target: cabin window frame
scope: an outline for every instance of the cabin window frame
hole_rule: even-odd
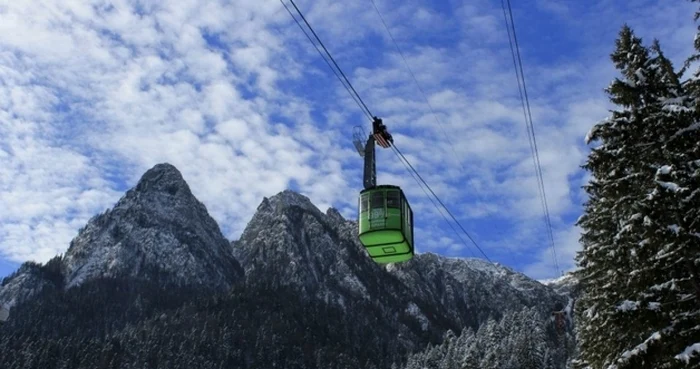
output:
[[[370,194],[370,205],[369,209],[371,210],[378,209],[385,209],[386,203],[386,199],[385,192],[383,191],[375,191]],[[378,205],[376,200],[381,197],[381,198],[380,205],[379,203]]]
[[[370,208],[370,193],[364,193],[362,194],[361,194],[359,202],[361,203],[359,205],[360,209],[360,213],[364,213],[369,212]]]
[[[402,200],[400,191],[396,190],[388,190],[385,195],[386,207],[389,209],[399,209],[399,211],[402,207]],[[392,201],[393,199],[391,206],[390,203],[390,197]]]

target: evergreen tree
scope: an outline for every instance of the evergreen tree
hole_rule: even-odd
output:
[[[640,203],[640,213],[634,230],[643,237],[633,261],[635,268],[631,279],[637,295],[633,302],[631,313],[640,326],[639,335],[621,355],[619,362],[621,367],[684,367],[686,363],[673,357],[700,340],[699,309],[694,296],[700,295],[697,281],[700,234],[698,230],[699,189],[697,171],[697,161],[700,157],[700,137],[696,128],[697,116],[691,107],[692,103],[671,64],[663,55],[657,42],[652,48],[657,53],[659,80],[657,100],[661,106],[660,111],[649,118],[653,125],[655,141],[660,148],[659,155],[650,159],[649,166],[654,172],[654,188]]]
[[[608,90],[612,101],[622,107],[609,118],[593,127],[588,139],[602,140],[601,146],[593,150],[584,168],[592,172],[594,179],[585,188],[590,197],[579,223],[584,230],[582,238],[583,250],[577,257],[580,268],[578,274],[585,286],[577,309],[581,359],[575,366],[634,368],[684,367],[698,362],[696,357],[679,355],[700,341],[699,307],[700,285],[697,272],[700,266],[700,185],[700,145],[697,96],[690,92],[697,84],[680,82],[680,74],[675,73],[670,61],[664,56],[657,41],[648,50],[628,27],[624,26],[612,58],[624,78],[615,80]]]
[[[545,339],[544,328],[535,309],[525,309],[518,314],[520,321],[524,323],[521,329],[515,332],[517,339],[519,363],[518,368],[525,369],[539,369],[543,368],[545,361],[546,342]]]
[[[467,348],[466,353],[461,363],[460,369],[480,369],[479,362],[480,362],[479,355],[476,349],[474,343]]]
[[[584,363],[598,368],[611,363],[627,341],[633,338],[631,327],[634,323],[629,315],[619,306],[630,298],[628,285],[629,273],[633,271],[629,260],[640,237],[632,231],[632,224],[639,216],[635,208],[638,202],[652,185],[643,159],[648,153],[648,148],[643,144],[648,136],[648,117],[653,107],[654,98],[649,86],[654,83],[655,71],[651,68],[649,52],[628,26],[624,26],[616,43],[617,47],[611,58],[622,75],[606,88],[611,100],[622,108],[612,112],[611,116],[594,126],[587,136],[586,141],[601,140],[601,145],[593,149],[583,168],[591,172],[593,179],[584,188],[589,195],[583,214],[578,223],[584,231],[581,238],[583,249],[577,256],[579,267],[577,274],[584,287],[577,311],[578,318],[581,322],[577,329]]]

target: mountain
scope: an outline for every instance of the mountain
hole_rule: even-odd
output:
[[[434,306],[442,306],[450,321],[456,322],[460,327],[469,327],[476,329],[490,318],[499,318],[509,311],[519,311],[525,308],[535,307],[544,314],[549,314],[557,303],[565,303],[566,298],[538,282],[509,268],[480,259],[464,258],[449,258],[429,253],[417,255],[411,262],[397,265],[390,269],[390,273],[398,277],[407,288],[411,288],[414,294],[430,302]]]
[[[48,268],[34,263],[27,263],[3,282],[4,287],[0,291],[0,303],[10,307],[46,287],[70,288],[96,278],[113,277],[127,277],[146,280],[164,285],[192,285],[219,290],[229,289],[235,281],[243,277],[243,269],[231,253],[229,243],[221,232],[215,220],[209,216],[205,206],[193,196],[188,185],[177,168],[169,164],[158,164],[145,173],[134,188],[130,189],[117,203],[114,207],[92,218],[71,242],[64,256],[53,261]]]
[[[539,325],[526,325],[518,332],[521,342],[527,340],[521,335],[530,330],[540,330],[542,334],[537,344],[543,353],[540,359],[547,362],[550,368],[561,367],[568,357],[568,348],[561,344],[562,339],[572,341],[570,318],[567,332],[558,332],[551,314],[558,305],[568,307],[570,300],[566,291],[558,291],[509,268],[479,259],[449,258],[430,253],[419,254],[406,263],[382,266],[370,261],[357,238],[356,222],[343,219],[337,211],[331,208],[325,213],[316,208],[307,197],[291,191],[285,191],[277,195],[263,200],[239,240],[232,242],[234,253],[245,268],[247,281],[258,281],[272,278],[278,284],[298,288],[309,299],[317,299],[344,309],[347,301],[365,301],[384,320],[391,320],[399,333],[400,350],[411,353],[420,350],[428,344],[438,344],[450,331],[458,334],[467,328],[476,331],[490,321],[509,326],[517,323],[502,322],[511,319],[527,319],[529,324],[534,318]],[[507,347],[503,346],[500,352],[507,352]]]
[[[475,284],[493,293],[489,296],[497,306],[492,306],[492,311],[487,314],[488,318],[474,329],[471,325],[460,333],[448,331],[441,344],[428,347],[421,351],[410,354],[402,369],[419,369],[428,368],[447,369],[458,368],[505,369],[532,368],[549,369],[571,367],[573,358],[578,352],[574,330],[573,309],[579,286],[578,280],[570,274],[553,280],[537,282],[522,275],[486,262],[482,260],[459,260],[434,257],[451,274],[468,278],[474,280],[474,270],[487,271],[498,278],[485,278]],[[545,301],[554,301],[558,306],[551,307],[548,303],[532,305],[533,299],[541,298]],[[552,310],[561,309],[563,320],[557,321]],[[514,293],[505,285],[510,285],[522,291],[522,294]],[[497,304],[510,303],[512,308],[504,308]],[[515,300],[522,299],[526,304],[518,304]],[[551,293],[555,293],[559,296],[553,299]],[[550,288],[541,289],[542,283]]]
[[[292,191],[285,191],[277,195],[263,200],[239,240],[232,242],[234,253],[246,270],[246,279],[259,279],[273,276],[282,283],[296,285],[309,294],[329,302],[341,304],[349,298],[360,298],[375,302],[384,309],[409,311],[414,320],[427,331],[431,326],[441,331],[469,326],[476,328],[491,316],[500,316],[507,310],[518,310],[524,307],[540,306],[549,312],[557,302],[565,303],[566,299],[548,287],[508,268],[478,259],[447,258],[430,253],[419,254],[407,263],[384,266],[374,263],[368,256],[357,238],[356,222],[343,219],[336,210],[331,208],[325,214],[316,208],[307,197]]]
[[[242,277],[243,270],[230,252],[227,240],[222,234],[216,221],[210,217],[204,205],[194,197],[179,171],[173,165],[159,164],[146,172],[135,187],[127,192],[112,209],[92,219],[72,242],[64,258],[64,272],[67,286],[71,287],[96,276],[135,276],[176,284],[195,284],[221,289],[230,288],[236,279]]]
[[[383,321],[397,322],[391,329],[397,329],[398,342],[406,349],[416,349],[428,342],[439,340],[444,329],[453,328],[453,323],[442,319],[443,314],[431,314],[431,326],[424,326],[407,307],[417,304],[430,310],[428,301],[412,301],[413,296],[402,282],[389,274],[380,266],[367,257],[362,245],[358,242],[354,223],[346,221],[334,208],[322,213],[307,197],[288,190],[263,200],[238,241],[231,242],[234,254],[246,270],[246,280],[250,283],[267,280],[277,285],[288,286],[301,292],[306,299],[315,299],[348,311],[350,302],[362,303]]]
[[[57,264],[58,257],[43,265],[33,262],[26,262],[16,271],[11,275],[3,279],[0,285],[0,306],[10,309],[18,303],[32,299],[41,291],[47,289],[58,289],[62,288],[63,282],[63,277],[60,271],[60,262]]]
[[[346,298],[358,298],[372,301],[376,298],[383,299],[388,295],[387,289],[392,283],[394,288],[399,288],[398,281],[393,279],[381,281],[382,267],[368,259],[361,245],[357,242],[356,231],[352,223],[347,221],[333,208],[324,213],[317,209],[306,196],[287,190],[275,196],[264,199],[239,239],[231,243],[234,253],[246,270],[246,279],[251,280],[273,277],[278,283],[297,286],[308,295],[323,299],[328,302],[342,305]]]
[[[385,368],[404,362],[410,353],[418,353],[455,335],[467,336],[483,327],[512,326],[511,320],[527,320],[544,333],[531,341],[548,353],[550,367],[562,368],[565,361],[551,317],[552,306],[568,299],[553,289],[508,268],[476,259],[448,258],[429,253],[417,255],[410,262],[386,266],[373,263],[357,239],[355,222],[344,219],[334,208],[322,213],[307,197],[288,190],[263,200],[239,239],[228,243],[204,206],[193,195],[176,167],[160,163],[145,173],[134,188],[130,189],[113,208],[91,219],[71,243],[65,255],[54,258],[46,264],[26,263],[0,286],[0,303],[13,307],[9,321],[0,328],[0,362],[12,363],[8,368],[43,367],[89,368],[93,367],[244,368]],[[33,347],[22,351],[14,342]],[[484,356],[489,345],[478,345]]]

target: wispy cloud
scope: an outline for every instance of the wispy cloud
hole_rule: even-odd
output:
[[[334,206],[352,217],[361,183],[361,160],[350,143],[352,126],[369,124],[278,1],[166,1],[151,3],[117,0],[109,2],[10,2],[0,7],[0,205],[0,257],[16,262],[47,259],[66,250],[71,239],[90,217],[113,205],[144,171],[162,161],[178,166],[197,197],[203,201],[229,238],[237,238],[262,198],[294,185],[321,207]],[[384,118],[405,155],[492,258],[538,278],[552,276],[551,259],[500,4],[481,0],[470,4],[376,1],[437,116],[436,120],[382,26],[370,2],[296,1],[374,114]],[[541,0],[534,7],[514,8],[549,205],[560,263],[570,269],[577,245],[573,223],[580,213],[582,174],[578,166],[588,151],[581,140],[590,126],[607,114],[608,103],[602,90],[615,74],[608,57],[620,25],[628,21],[644,38],[658,37],[676,61],[689,52],[694,34],[690,3],[639,0],[628,4],[599,0],[586,7]],[[467,257],[476,250],[461,243],[391,151],[380,151],[379,180],[404,186],[415,209],[419,250]]]

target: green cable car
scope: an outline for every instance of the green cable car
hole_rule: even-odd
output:
[[[354,142],[359,154],[365,158],[364,173],[364,189],[360,192],[358,208],[358,217],[359,239],[366,249],[370,257],[377,263],[395,263],[409,260],[414,256],[413,215],[412,210],[401,188],[393,185],[376,185],[376,170],[374,150],[375,141],[386,149],[394,141],[379,118],[374,117],[373,134],[369,136],[366,144],[362,145],[363,132],[356,129],[354,136]]]
[[[359,208],[359,240],[366,248],[370,256],[378,263],[388,263],[401,262],[411,259],[414,253],[413,242],[413,214],[408,202],[405,197],[403,192],[398,186],[388,185],[382,185],[360,191]]]

